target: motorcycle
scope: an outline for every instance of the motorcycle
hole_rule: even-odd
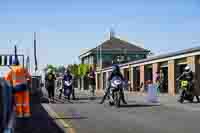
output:
[[[123,82],[121,78],[117,76],[115,76],[111,81],[111,88],[110,88],[112,92],[112,93],[109,103],[111,106],[114,105],[117,107],[120,107],[120,103],[122,99],[122,93],[123,89],[122,91],[123,87]]]
[[[73,84],[72,80],[68,81],[64,81],[64,84],[63,82],[64,86],[68,87],[72,86],[72,82]],[[62,87],[57,90],[60,92],[59,97],[60,100],[62,96],[62,94],[64,91],[64,87]],[[68,96],[71,92],[73,90],[67,89],[66,90],[66,95]]]
[[[194,97],[192,93],[189,89],[191,89],[190,86],[189,82],[186,80],[181,80],[180,83],[180,88],[182,91],[182,93],[180,97],[179,102],[181,103],[185,102],[183,101],[186,100],[192,103],[193,101],[193,97]]]

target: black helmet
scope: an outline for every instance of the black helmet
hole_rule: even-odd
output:
[[[119,72],[120,70],[119,66],[117,65],[113,65],[112,67],[112,71],[115,72]]]
[[[69,68],[68,70],[67,68],[66,73],[69,74],[70,72]]]

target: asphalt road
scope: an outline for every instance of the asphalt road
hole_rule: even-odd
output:
[[[69,128],[74,130],[66,130],[70,133],[148,133],[195,133],[200,131],[200,111],[188,111],[171,107],[163,106],[164,105],[157,106],[153,106],[135,101],[128,101],[129,104],[120,108],[111,107],[106,103],[102,105],[98,104],[99,100],[90,100],[86,98],[83,98],[79,100],[72,103],[59,101],[59,100],[54,104],[49,104],[53,111],[54,111],[61,117],[57,119],[61,119],[65,121],[69,127],[65,127],[66,129]]]

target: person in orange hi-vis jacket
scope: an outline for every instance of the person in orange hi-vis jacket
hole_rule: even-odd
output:
[[[27,70],[20,65],[18,59],[16,59],[13,64],[12,68],[4,77],[4,79],[11,83],[14,89],[14,94],[16,107],[15,108],[17,118],[21,118],[25,117],[26,118],[31,116],[30,107],[30,98],[29,94],[28,83],[30,83],[31,79],[31,76]]]

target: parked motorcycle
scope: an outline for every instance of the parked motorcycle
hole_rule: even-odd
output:
[[[192,89],[190,87],[190,83],[186,80],[180,80],[180,88],[182,91],[182,93],[180,97],[179,102],[181,103],[185,102],[183,101],[186,100],[190,102],[193,102],[193,99],[194,97],[190,89]]]
[[[110,88],[112,92],[112,93],[109,103],[111,106],[114,105],[117,107],[120,107],[120,103],[122,99],[123,84],[123,83],[122,79],[118,76],[115,76],[111,81],[111,88]]]

